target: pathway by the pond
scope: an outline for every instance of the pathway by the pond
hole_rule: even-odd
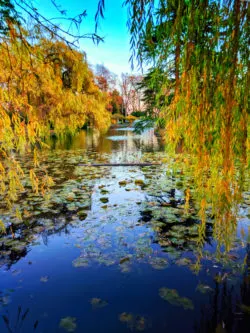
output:
[[[206,243],[203,249],[203,257],[198,268],[198,220],[195,209],[187,216],[184,211],[184,200],[183,175],[173,177],[162,145],[152,130],[136,136],[130,128],[117,128],[110,130],[106,136],[83,131],[75,138],[66,140],[62,143],[55,141],[51,143],[51,150],[40,157],[55,182],[49,197],[45,199],[28,191],[19,199],[18,206],[24,217],[22,222],[0,207],[0,218],[8,224],[7,233],[0,238],[0,332],[44,332],[119,333],[143,331],[152,333],[171,332],[250,332],[250,251],[248,229],[250,225],[249,215],[250,192],[244,193],[235,244],[231,252],[216,256],[216,244],[213,238],[213,221],[208,221],[206,231]],[[28,173],[31,158],[27,156],[23,162]],[[27,181],[26,188],[31,187]]]

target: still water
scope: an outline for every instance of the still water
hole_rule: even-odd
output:
[[[177,179],[172,170],[163,146],[151,129],[139,136],[134,134],[131,128],[112,128],[104,137],[96,133],[83,131],[73,138],[68,138],[62,142],[58,140],[51,142],[49,151],[43,153],[40,157],[42,164],[53,178],[55,183],[48,197],[44,199],[30,191],[30,183],[26,182],[27,191],[21,196],[17,204],[23,216],[23,222],[0,206],[0,217],[8,225],[7,234],[0,237],[0,332],[39,332],[48,333],[61,332],[102,333],[151,332],[155,333],[168,332],[250,332],[250,222],[249,218],[250,192],[246,190],[239,208],[238,226],[234,236],[232,249],[229,253],[216,251],[216,242],[213,238],[213,220],[207,222],[205,243],[199,248],[198,232],[199,220],[194,207],[188,216],[184,212],[184,189],[181,179]],[[119,163],[124,162],[157,162],[162,164],[149,166],[91,167],[90,163]],[[22,162],[28,174],[31,161],[30,156],[26,156]],[[197,265],[202,250],[202,257]]]

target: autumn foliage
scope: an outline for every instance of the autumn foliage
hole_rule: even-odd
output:
[[[35,170],[39,163],[37,157],[37,149],[45,146],[44,141],[52,133],[59,136],[68,131],[72,133],[87,124],[104,131],[110,124],[110,115],[106,107],[108,103],[108,94],[100,90],[95,82],[93,73],[87,65],[85,54],[69,47],[63,42],[41,34],[35,38],[27,31],[9,23],[9,31],[2,38],[0,45],[0,154],[0,195],[7,200],[9,206],[16,200],[18,195],[23,189],[21,180],[23,176],[22,170],[15,157],[18,154],[28,151],[32,151],[34,156],[34,169],[30,171],[30,178],[34,191],[43,190],[53,182],[46,173],[40,183],[36,175]]]
[[[174,0],[157,2],[150,0],[142,1],[126,0],[130,15],[129,24],[131,35],[131,47],[140,64],[144,63],[152,65],[151,75],[146,83],[148,89],[152,87],[157,90],[153,102],[159,100],[160,115],[166,122],[166,141],[169,151],[173,153],[179,150],[187,156],[175,156],[175,164],[180,161],[179,167],[190,175],[193,192],[189,191],[190,184],[186,184],[187,203],[191,195],[199,205],[199,213],[201,221],[199,243],[203,246],[207,216],[214,219],[214,236],[219,242],[218,248],[222,245],[229,250],[231,237],[236,229],[237,212],[243,185],[249,166],[249,47],[248,39],[249,31],[249,1],[234,0],[216,1],[194,0],[190,1]],[[161,80],[160,88],[155,83],[155,73],[160,73]]]

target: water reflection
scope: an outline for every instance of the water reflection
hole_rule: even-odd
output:
[[[16,317],[15,319],[10,318],[9,314],[2,315],[2,318],[5,324],[6,330],[6,331],[10,333],[21,332],[23,324],[28,315],[30,311],[30,309],[29,308],[24,311],[23,311],[21,306],[18,306]],[[30,327],[29,331],[35,332],[38,326],[39,322],[38,320],[35,320],[33,327]]]
[[[239,286],[237,284],[233,284],[225,279],[222,283],[216,282],[215,287],[209,298],[209,302],[201,308],[201,314],[200,321],[195,324],[195,332],[203,332],[207,333],[216,332],[248,332],[250,325],[250,274],[250,245],[248,244],[246,248],[246,266],[241,278],[241,282]]]
[[[100,132],[90,129],[86,131],[82,131],[75,135],[74,136],[69,133],[63,136],[58,138],[54,136],[50,139],[49,143],[52,150],[65,149],[69,150],[82,149],[93,150],[99,153],[110,153],[115,151],[119,152],[124,151],[124,154],[128,153],[142,152],[146,151],[150,152],[155,151],[164,150],[164,146],[162,141],[155,135],[153,129],[150,129],[140,135],[136,135],[132,130],[132,128],[124,127],[114,127],[109,130],[108,135],[101,135]]]
[[[242,217],[237,214],[237,219],[231,219],[231,224],[227,224],[221,236],[230,239],[230,251],[225,251],[224,243],[219,242],[217,216],[206,207],[206,222],[202,225],[194,191],[192,177],[181,170],[177,164],[166,157],[161,144],[152,131],[148,131],[139,138],[129,129],[112,128],[105,136],[89,131],[82,131],[78,136],[54,141],[51,145],[51,150],[43,153],[40,158],[56,182],[47,200],[26,190],[17,204],[23,216],[22,221],[2,208],[0,213],[7,226],[7,234],[0,237],[0,258],[2,285],[2,314],[8,311],[14,319],[19,303],[23,309],[32,308],[23,331],[30,332],[38,319],[40,332],[56,332],[61,330],[60,323],[71,323],[77,332],[125,332],[142,328],[149,332],[184,332],[243,332],[249,323],[249,249],[248,228],[250,224],[248,216],[249,192],[244,192],[239,211]],[[146,167],[105,167],[95,168],[78,166],[79,164],[133,162],[164,162],[160,164]],[[90,306],[90,299],[106,306],[96,311]],[[15,289],[12,302],[5,301],[10,289]],[[102,318],[106,331],[96,325],[98,315]],[[28,173],[31,161],[28,157],[22,160]],[[7,315],[0,325],[0,329],[6,330]],[[182,316],[183,324],[175,322],[178,316]],[[224,201],[219,201],[220,210]],[[223,214],[227,214],[224,203]],[[73,297],[69,305],[68,297]],[[57,308],[58,298],[61,306]],[[26,189],[31,185],[27,181]],[[116,136],[118,140],[109,139]],[[15,271],[20,271],[17,277]]]

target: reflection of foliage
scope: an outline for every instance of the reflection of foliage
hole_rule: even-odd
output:
[[[181,168],[189,172],[192,177],[195,200],[199,205],[199,216],[201,220],[199,231],[200,244],[203,243],[207,214],[208,210],[212,210],[212,214],[215,218],[214,233],[216,237],[227,250],[231,247],[231,235],[235,232],[237,209],[242,190],[242,182],[247,161],[248,131],[247,125],[249,121],[248,109],[249,97],[249,53],[247,40],[248,32],[248,20],[249,2],[239,0],[219,2],[213,1],[159,1],[155,7],[152,1],[139,2],[135,0],[125,1],[129,8],[130,16],[129,24],[131,35],[131,45],[140,62],[145,61],[151,63],[157,71],[163,68],[165,73],[164,83],[158,92],[159,96],[173,94],[169,104],[165,101],[160,115],[166,120],[166,142],[170,151],[174,151],[181,144],[181,150],[190,154],[181,161]]]
[[[174,175],[166,175],[167,165],[144,167],[140,169],[136,167],[129,169],[129,176],[113,180],[110,184],[106,184],[107,167],[91,168],[78,166],[79,162],[86,164],[105,160],[108,156],[90,151],[83,156],[81,151],[63,152],[59,151],[39,157],[46,160],[55,182],[55,188],[52,188],[49,200],[45,201],[37,195],[27,193],[23,195],[17,207],[23,216],[23,222],[12,215],[10,224],[8,216],[2,216],[7,227],[7,235],[0,238],[1,250],[2,257],[0,262],[11,264],[27,254],[26,249],[41,233],[45,245],[50,235],[61,232],[69,232],[73,220],[84,220],[84,237],[76,244],[81,252],[79,257],[73,261],[73,267],[87,267],[95,263],[107,266],[117,265],[120,270],[125,273],[132,270],[134,263],[146,263],[154,269],[165,269],[172,263],[182,266],[190,267],[192,271],[197,271],[203,266],[203,261],[195,266],[195,256],[202,247],[199,234],[200,221],[198,217],[194,196],[190,197],[189,206],[185,205],[185,196],[186,188],[192,186],[192,181],[183,174],[176,171]],[[141,232],[128,248],[125,244],[130,244],[131,230],[137,231],[137,227],[130,221],[121,220],[121,216],[129,216],[130,207],[119,201],[115,215],[112,206],[112,195],[119,189],[125,193],[129,190],[132,196],[139,191],[145,194],[147,200],[138,203],[134,202],[134,213],[138,214],[137,222],[150,228],[145,233]],[[240,269],[241,256],[236,255],[236,259],[232,259],[240,248],[240,244],[234,243],[235,250],[226,254],[211,254],[203,253],[204,259],[209,260],[219,266],[218,270],[223,266],[235,273]],[[91,223],[93,199],[98,201],[98,218],[103,215],[104,206],[100,199],[104,197],[107,202],[105,209],[105,215],[108,219],[100,225]],[[214,219],[211,215],[207,221],[204,235],[206,243],[211,244],[214,227]],[[165,154],[144,153],[142,161],[152,162],[164,160]],[[160,247],[163,252],[152,255],[153,250],[150,232],[154,233],[153,239]],[[101,181],[93,197],[93,187],[97,180]],[[185,258],[186,250],[194,253],[191,257]],[[102,228],[112,228],[112,235]],[[24,164],[24,170],[29,168],[30,161]],[[113,245],[117,251],[109,252]],[[122,236],[123,242],[117,242]]]
[[[5,315],[2,316],[3,319],[7,329],[9,333],[21,332],[24,321],[26,319],[29,312],[29,309],[28,309],[22,313],[22,309],[19,305],[16,318],[14,322],[16,323],[12,325],[9,316]],[[37,319],[34,323],[32,330],[35,331],[38,325],[38,321]]]
[[[14,255],[18,245],[20,250],[39,240],[38,236],[40,233],[46,243],[54,233],[71,233],[67,238],[74,242],[79,252],[78,258],[74,257],[73,265],[79,274],[98,266],[100,270],[118,272],[134,277],[138,271],[146,271],[155,276],[171,275],[173,271],[198,282],[191,272],[201,269],[195,296],[195,284],[187,296],[178,283],[171,286],[177,290],[179,300],[176,294],[171,295],[174,303],[178,308],[172,310],[179,311],[185,304],[186,308],[191,306],[184,296],[192,297],[196,300],[215,300],[215,285],[220,291],[217,295],[221,298],[225,284],[228,284],[228,291],[242,280],[242,273],[249,260],[242,257],[242,249],[246,244],[246,235],[241,236],[241,241],[234,242],[234,248],[229,253],[214,253],[216,243],[212,239],[214,219],[211,214],[207,220],[205,238],[207,251],[203,251],[199,267],[195,265],[197,252],[200,248],[199,233],[199,221],[192,185],[192,178],[187,177],[179,167],[175,170],[176,163],[162,164],[142,167],[129,167],[126,173],[105,167],[93,168],[79,166],[79,163],[88,164],[104,161],[109,162],[112,157],[104,152],[99,153],[93,152],[91,141],[88,151],[83,154],[82,146],[77,148],[73,139],[72,147],[76,150],[67,151],[62,149],[43,154],[40,158],[45,160],[55,181],[55,186],[51,191],[51,198],[46,202],[41,197],[25,193],[18,204],[25,217],[24,221],[19,221],[14,217],[9,220],[9,216],[3,216],[7,226],[7,236],[0,239],[1,249],[1,263],[12,263],[21,258]],[[242,297],[236,310],[245,321],[249,304],[247,289],[248,274],[246,270],[241,291]],[[126,312],[122,317],[125,325],[134,330],[145,325],[144,317]],[[166,153],[145,153],[141,155],[137,154],[133,155],[142,162],[166,162]],[[213,328],[223,321],[228,325],[230,316],[226,310],[219,310],[218,322],[213,317],[213,322],[206,325],[211,329],[204,328],[204,332],[216,332]],[[101,308],[107,302],[94,293],[93,305]],[[191,188],[188,208],[185,204],[186,188]],[[100,200],[104,195],[109,199],[105,210]],[[163,284],[154,288],[154,283],[151,290],[159,299],[158,290]],[[12,224],[12,231],[18,236],[11,240],[10,220]],[[28,169],[31,162],[27,157],[24,170]],[[225,307],[230,309],[230,292]],[[239,298],[239,291],[236,287],[232,293]],[[246,192],[243,206],[247,204],[249,196]],[[127,200],[128,189],[133,200]],[[210,314],[208,310],[206,319],[210,320]],[[81,216],[85,218],[84,222],[79,221]],[[162,308],[168,305],[162,301]],[[120,158],[119,154],[115,154],[115,158]],[[198,294],[207,290],[207,294]],[[232,316],[234,323],[238,320]],[[211,301],[209,308],[214,306]],[[166,174],[167,169],[172,171]],[[157,270],[161,270],[159,275]]]
[[[246,249],[247,253],[246,260],[246,266],[242,277],[241,275],[240,296],[241,297],[235,296],[236,290],[235,282],[232,278],[225,279],[220,283],[216,282],[215,288],[209,294],[209,300],[208,298],[209,306],[206,302],[206,305],[201,307],[201,316],[200,321],[195,323],[194,327],[194,331],[207,333],[225,331],[229,332],[233,331],[238,332],[247,332],[250,324],[250,317],[249,313],[250,305],[249,301],[250,299],[250,290],[249,267],[249,244]]]
[[[6,228],[6,235],[0,236],[0,246],[1,256],[0,261],[1,265],[5,263],[9,266],[27,254],[27,248],[41,233],[44,244],[47,244],[48,238],[51,234],[63,232],[68,232],[68,224],[72,222],[72,217],[77,216],[81,221],[86,217],[91,206],[91,189],[95,180],[103,176],[104,170],[97,170],[97,173],[93,168],[91,171],[86,168],[77,167],[78,163],[87,160],[91,162],[98,157],[94,154],[90,153],[83,158],[81,157],[59,151],[51,154],[47,152],[40,156],[41,160],[45,159],[49,165],[57,165],[55,172],[51,170],[51,176],[53,176],[56,188],[51,189],[49,198],[43,198],[27,191],[20,197],[19,202],[15,204],[22,216],[22,220],[18,219],[15,212],[10,212],[2,218]],[[29,170],[32,159],[30,159],[20,161],[22,167],[25,171]],[[3,215],[5,208],[3,201],[1,206],[0,214]],[[29,182],[25,185],[30,186]]]

